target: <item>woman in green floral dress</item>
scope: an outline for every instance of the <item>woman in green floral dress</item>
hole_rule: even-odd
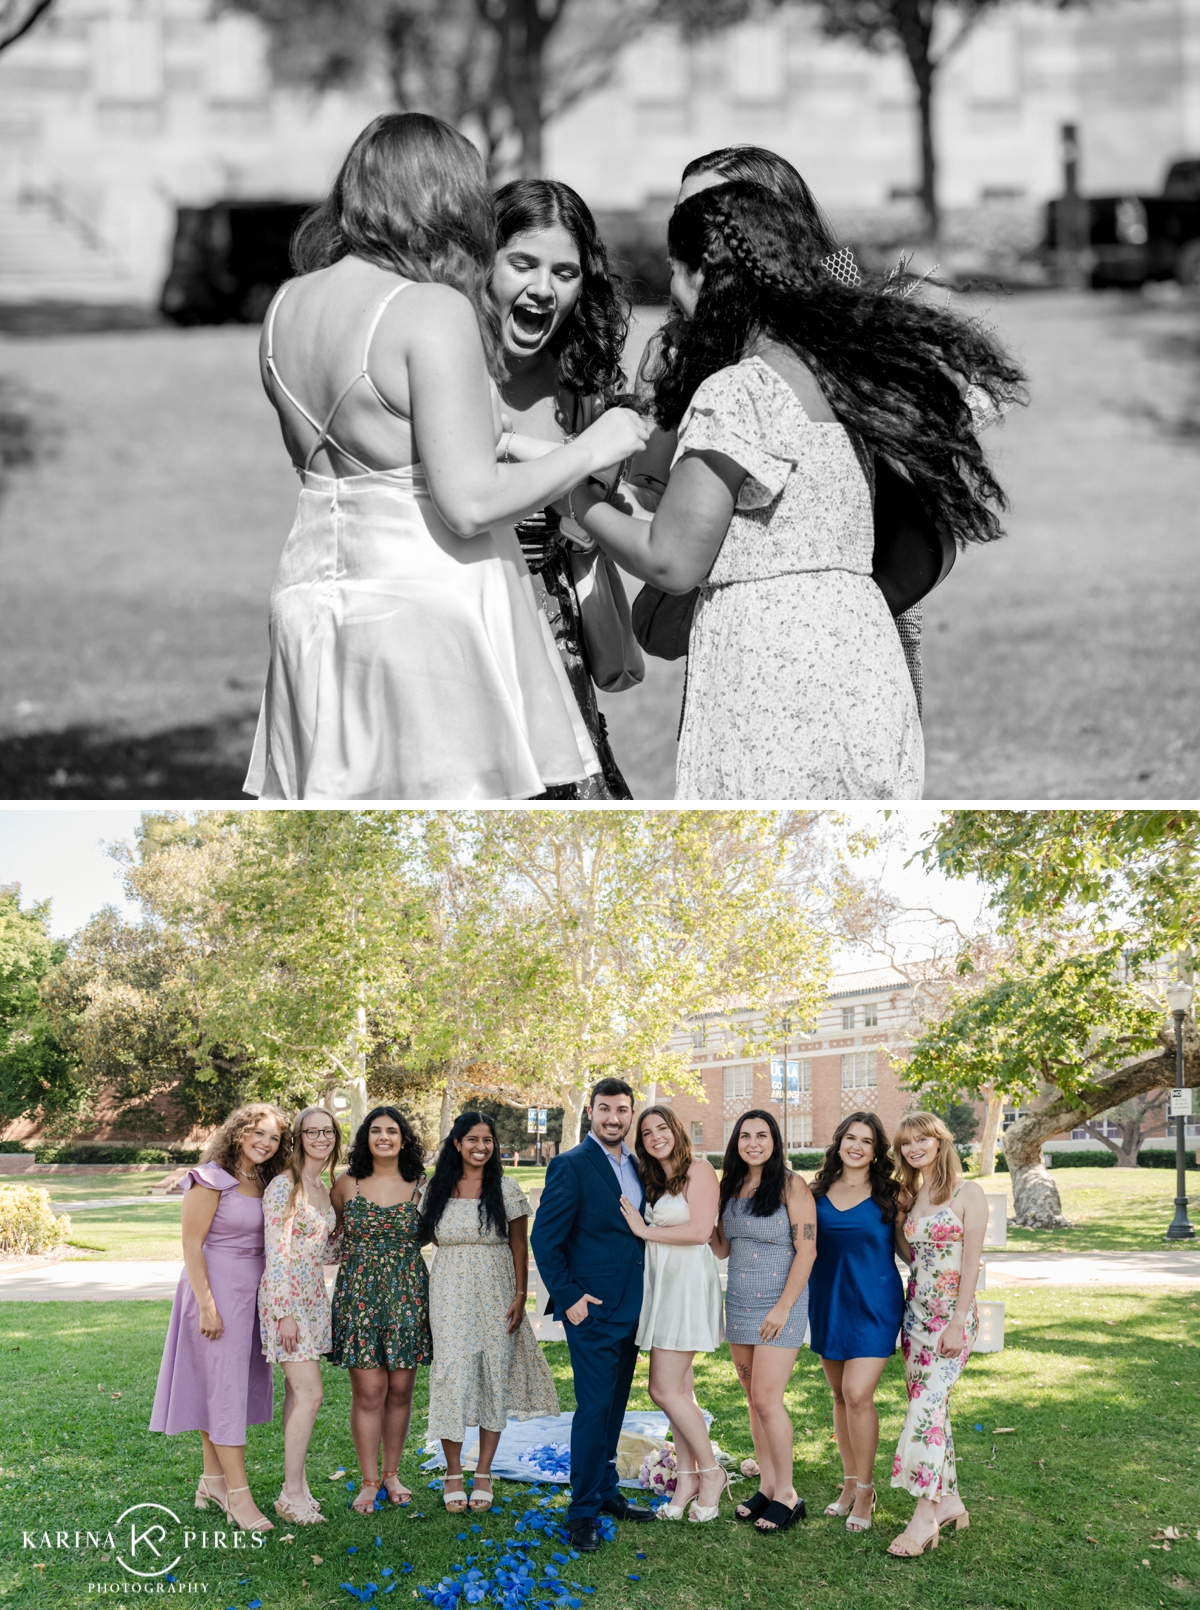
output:
[[[361,1513],[371,1513],[380,1484],[379,1458],[382,1445],[382,1480],[392,1504],[409,1504],[413,1495],[399,1480],[398,1470],[409,1426],[416,1367],[432,1361],[427,1271],[420,1249],[420,1199],[424,1178],[424,1152],[414,1131],[396,1107],[381,1106],[368,1113],[357,1133],[346,1170],[330,1192],[338,1231],[343,1234],[343,1254],[332,1302],[332,1362],[349,1369],[352,1389],[351,1428],[363,1481],[352,1506]]]

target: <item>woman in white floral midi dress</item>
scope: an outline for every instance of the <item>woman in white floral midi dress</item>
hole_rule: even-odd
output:
[[[949,1409],[950,1394],[968,1360],[979,1330],[975,1295],[988,1214],[986,1198],[979,1184],[964,1181],[950,1131],[935,1114],[911,1113],[902,1118],[893,1146],[907,1215],[896,1237],[901,1256],[911,1263],[901,1332],[908,1400],[906,1417],[893,1461],[891,1487],[909,1492],[918,1502],[910,1526],[889,1546],[889,1553],[906,1558],[938,1545],[939,1528],[953,1521],[959,1531],[969,1525],[969,1515],[959,1494]]]

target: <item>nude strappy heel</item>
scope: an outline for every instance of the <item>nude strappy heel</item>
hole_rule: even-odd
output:
[[[292,1500],[282,1491],[274,1504],[274,1509],[277,1516],[292,1524],[306,1525],[324,1523],[327,1518],[322,1514],[316,1501],[310,1495],[299,1500]]]
[[[462,1513],[468,1509],[468,1501],[462,1474],[457,1474],[452,1476],[448,1475],[444,1478],[443,1491],[443,1500],[445,1508],[451,1513]],[[446,1484],[451,1480],[456,1481],[460,1484],[460,1490],[456,1493],[450,1492]]]
[[[721,1497],[728,1492],[730,1479],[728,1472],[718,1465],[697,1470],[697,1474],[701,1475],[720,1471],[723,1477],[722,1489],[715,1504],[702,1506],[697,1500],[693,1500],[688,1513],[689,1522],[704,1523],[714,1520],[717,1516]]]
[[[847,1532],[860,1533],[872,1529],[872,1518],[877,1501],[877,1493],[872,1483],[863,1483],[856,1480],[856,1486],[858,1490],[869,1490],[872,1494],[869,1512],[866,1518],[855,1515],[852,1511],[848,1514],[845,1523]]]
[[[202,1475],[198,1484],[195,1497],[195,1506],[197,1510],[206,1510],[210,1500],[228,1515],[227,1499],[208,1489],[207,1482],[227,1479],[223,1476],[217,1477],[210,1477]]]
[[[689,1499],[683,1505],[663,1504],[656,1511],[656,1517],[673,1521],[682,1520],[689,1505],[693,1500]],[[697,1470],[677,1470],[676,1474],[678,1483],[678,1478],[684,1475],[699,1474]]]
[[[886,1552],[893,1557],[914,1558],[921,1555],[928,1549],[938,1548],[940,1529],[936,1521],[931,1535],[922,1542],[918,1542],[908,1536],[907,1530],[894,1539]]]
[[[227,1507],[225,1512],[240,1530],[255,1533],[273,1529],[275,1524],[265,1517],[260,1515],[259,1519],[249,1525],[244,1525],[233,1516],[231,1509]],[[241,1492],[250,1492],[250,1487],[246,1485],[237,1489],[228,1490],[227,1497],[230,1501],[234,1495]]]
[[[823,1512],[825,1516],[833,1518],[844,1518],[850,1513],[853,1503],[853,1499],[850,1505],[844,1507],[840,1502],[836,1501],[826,1506]],[[842,1486],[843,1490],[850,1483],[857,1483],[858,1477],[851,1475],[846,1475],[843,1479]]]

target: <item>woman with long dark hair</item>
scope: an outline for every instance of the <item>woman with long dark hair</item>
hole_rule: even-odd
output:
[[[714,1352],[721,1343],[721,1279],[709,1244],[716,1220],[720,1188],[715,1170],[704,1156],[695,1156],[684,1126],[668,1105],[648,1106],[637,1119],[635,1144],[645,1193],[646,1217],[622,1194],[621,1210],[632,1233],[646,1243],[642,1308],[637,1336],[637,1347],[649,1350],[649,1397],[669,1416],[677,1460],[676,1485],[671,1502],[657,1510],[659,1518],[705,1522],[714,1520],[728,1479],[715,1459],[707,1429],[695,1396],[693,1362],[696,1352]]]
[[[880,1425],[874,1399],[880,1377],[896,1347],[903,1315],[903,1290],[895,1262],[895,1235],[899,1188],[892,1171],[886,1134],[877,1113],[860,1111],[846,1115],[838,1125],[811,1189],[816,1202],[819,1247],[809,1283],[810,1347],[819,1357],[833,1396],[834,1425],[844,1472],[840,1498],[825,1508],[826,1515],[846,1518],[847,1531],[868,1531],[876,1501],[873,1477]]]
[[[423,1148],[412,1126],[397,1108],[385,1104],[368,1111],[352,1142],[347,1168],[330,1191],[337,1232],[342,1235],[342,1259],[333,1296],[331,1362],[349,1370],[352,1391],[351,1429],[363,1481],[353,1506],[360,1514],[371,1514],[382,1481],[391,1504],[408,1504],[413,1494],[399,1481],[399,1468],[409,1425],[416,1368],[432,1360],[427,1271],[421,1252],[421,1195],[425,1177]]]
[[[734,1125],[724,1154],[717,1226],[710,1244],[718,1258],[729,1258],[724,1325],[735,1367],[748,1401],[751,1431],[760,1472],[760,1491],[736,1507],[736,1515],[766,1533],[786,1529],[806,1514],[794,1487],[793,1428],[784,1405],[784,1394],[804,1338],[807,1316],[807,1285],[816,1250],[815,1202],[803,1178],[789,1169],[778,1125],[768,1110],[755,1109],[743,1114]]]
[[[613,410],[556,452],[529,463],[498,464],[499,405],[494,383],[504,374],[503,349],[486,286],[494,251],[494,217],[482,159],[464,136],[434,117],[409,112],[378,117],[357,137],[325,202],[300,226],[292,253],[299,277],[283,286],[268,311],[261,346],[262,378],[304,489],[271,595],[271,663],[246,791],[269,799],[522,798],[593,775],[600,766],[543,625],[510,523],[640,447],[648,427],[629,410]]]
[[[797,234],[812,242],[820,265],[829,272],[857,277],[857,268],[848,249],[839,247],[835,232],[802,175],[786,158],[768,149],[748,144],[717,149],[691,160],[683,170],[677,205],[704,189],[738,179],[758,184],[779,198],[795,217]],[[639,367],[636,390],[642,403],[652,405],[656,377],[663,371],[667,354],[679,340],[686,322],[676,309],[649,341]],[[919,602],[894,618],[913,685],[920,715],[923,696],[921,645],[924,603]],[[677,444],[676,431],[658,431],[637,463],[641,475],[653,477],[662,493]]]
[[[500,388],[508,432],[500,439],[505,458],[534,459],[573,439],[608,407],[625,383],[621,363],[630,316],[590,210],[573,188],[552,179],[523,179],[504,185],[496,194],[497,248],[491,282],[508,373]],[[600,670],[589,655],[580,593],[592,595],[598,578],[607,596],[622,585],[612,565],[587,538],[583,552],[565,503],[550,504],[518,521],[516,530],[540,606],[552,632],[585,723],[604,770],[599,775],[548,791],[553,798],[628,799],[632,797],[612,755],[593,683]],[[605,691],[619,691],[633,682],[628,678],[605,683]]]
[[[509,1416],[522,1420],[559,1414],[555,1385],[527,1318],[529,1201],[515,1180],[504,1176],[493,1119],[472,1109],[457,1117],[439,1152],[436,1167],[426,1189],[421,1224],[421,1240],[434,1240],[436,1248],[430,1275],[430,1310],[434,1357],[430,1380],[428,1437],[440,1440],[447,1464],[443,1495],[448,1511],[487,1511],[493,1503],[491,1463]],[[464,1490],[461,1456],[466,1430],[479,1427],[479,1451],[469,1503]]]
[[[590,535],[628,570],[671,594],[700,589],[690,639],[688,696],[677,764],[678,798],[917,798],[923,783],[923,746],[913,685],[886,601],[871,575],[874,549],[872,486],[875,458],[903,467],[934,522],[963,542],[997,538],[1003,494],[979,448],[969,394],[1001,408],[1017,395],[1022,375],[976,323],[878,284],[843,285],[824,265],[826,237],[802,231],[796,211],[756,183],[735,181],[703,189],[678,205],[669,225],[672,296],[688,320],[656,383],[655,414],[662,427],[679,430],[675,463],[652,523],[609,508],[591,487],[573,497],[573,508]]]

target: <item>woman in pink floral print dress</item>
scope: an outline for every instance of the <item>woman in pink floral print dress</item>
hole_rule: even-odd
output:
[[[907,1287],[901,1346],[905,1360],[909,1406],[893,1463],[891,1487],[907,1490],[918,1502],[906,1530],[892,1542],[889,1554],[911,1558],[938,1544],[940,1528],[953,1520],[960,1531],[969,1525],[969,1514],[959,1494],[948,1406],[952,1389],[966,1363],[978,1331],[975,1295],[988,1216],[986,1198],[978,1183],[965,1182],[950,1130],[941,1119],[930,1113],[908,1113],[900,1122],[892,1145],[906,1218],[896,1234],[899,1253],[913,1267]]]
[[[324,1397],[320,1361],[331,1349],[331,1311],[323,1267],[338,1260],[338,1244],[334,1236],[335,1214],[322,1175],[327,1169],[331,1185],[341,1154],[341,1135],[332,1112],[318,1106],[304,1109],[293,1121],[290,1161],[264,1191],[265,1265],[257,1297],[264,1358],[281,1366],[286,1381],[283,1412],[285,1480],[275,1507],[276,1514],[294,1524],[315,1524],[326,1520],[306,1483],[305,1462],[315,1420]]]

